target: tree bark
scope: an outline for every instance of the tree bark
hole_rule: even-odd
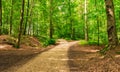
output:
[[[110,48],[115,48],[118,44],[118,39],[116,29],[116,25],[114,24],[116,24],[114,11],[114,7],[113,0],[105,0],[106,9],[107,19],[107,26],[108,40],[108,44]]]
[[[87,17],[87,0],[85,0],[85,4],[84,2],[85,6],[84,5],[85,9],[85,12],[84,10],[85,18],[85,39],[87,42],[89,38],[88,37],[88,30]]]
[[[51,40],[53,37],[53,21],[52,20],[53,10],[52,3],[53,5],[53,0],[50,0],[50,36],[49,36]]]
[[[99,40],[100,36],[99,37],[100,31],[100,26],[99,28],[100,25],[98,24],[101,24],[97,16],[97,22],[98,34],[98,45],[97,43],[98,47],[100,42]]]
[[[97,28],[98,34],[97,32],[98,36],[98,45],[97,43],[98,47],[100,42],[99,40],[100,36],[99,35],[100,29],[99,28],[100,24],[99,26],[100,22],[99,20],[100,20],[98,16],[96,14],[95,18],[96,16],[97,24]],[[95,6],[96,12],[98,8],[97,5],[97,1],[95,0]]]
[[[19,32],[18,39],[18,43],[17,47],[19,48],[20,46],[21,38],[23,26],[22,28],[23,24],[24,16],[24,10],[25,0],[22,0],[22,7],[21,12],[20,23]]]
[[[69,3],[69,16],[70,28],[70,36],[72,40],[73,38],[73,27],[72,18],[71,5],[71,0],[69,0],[68,5]]]
[[[13,20],[12,22],[13,18],[13,6],[14,4],[13,0],[12,1],[12,3],[10,4],[12,4],[10,16],[10,33],[9,33],[11,36],[12,32],[12,28]]]
[[[28,21],[29,11],[30,6],[28,5],[30,5],[30,1],[28,0],[27,4],[28,2],[27,6],[27,10],[26,17],[26,21],[23,34],[25,35],[27,30]]]
[[[2,0],[0,0],[0,36],[2,33]]]

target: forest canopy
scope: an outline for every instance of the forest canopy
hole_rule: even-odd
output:
[[[106,4],[108,3],[103,0],[10,0],[6,1],[4,0],[0,0],[0,34],[5,34],[10,35],[16,37],[18,37],[18,40],[20,40],[21,35],[27,35],[34,36],[38,38],[42,41],[44,41],[48,39],[56,39],[61,38],[77,40],[84,40],[84,39],[90,42],[93,42],[99,44],[108,44],[109,38],[108,39],[109,36],[107,32],[108,28],[108,18],[106,12]],[[115,17],[115,23],[117,36],[120,40],[120,4],[119,6],[120,2],[119,0],[114,0],[113,4]],[[112,2],[112,0],[107,0],[110,2]]]

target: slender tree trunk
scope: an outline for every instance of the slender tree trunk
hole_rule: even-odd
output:
[[[99,37],[100,39],[99,34],[100,30],[99,29],[99,25],[100,23],[99,18],[96,14],[97,25],[98,37],[98,47],[99,45]],[[98,8],[97,7],[97,1],[95,0],[95,6],[96,12]]]
[[[12,4],[10,16],[10,33],[9,33],[11,36],[12,32],[12,28],[13,20],[12,22],[13,18],[13,6],[14,4],[13,0],[12,1],[12,3],[10,4]]]
[[[49,36],[51,40],[53,37],[53,21],[52,20],[53,10],[52,3],[53,5],[53,0],[50,0],[50,36]]]
[[[26,21],[24,29],[24,33],[23,33],[25,36],[27,29],[28,19],[29,13],[29,9],[30,1],[28,0],[27,4],[28,2],[27,6],[27,10],[26,17]]]
[[[37,11],[38,16],[37,17],[37,30],[36,33],[38,37],[39,34],[39,13]]]
[[[75,32],[74,34],[75,30],[73,26],[72,14],[71,5],[71,0],[69,0],[68,5],[69,3],[69,14],[70,26],[70,35],[71,39],[74,39],[75,35],[74,36]]]
[[[21,40],[22,32],[23,26],[22,28],[23,24],[24,16],[24,10],[25,0],[22,0],[22,6],[20,19],[20,24],[19,31],[18,40],[18,44],[17,46],[19,49]]]
[[[0,0],[0,36],[2,33],[2,0]]]
[[[119,25],[120,24],[120,12],[119,10]],[[118,31],[119,32],[120,32],[120,25],[119,26]],[[120,41],[120,37],[118,37],[119,43]],[[119,35],[120,35],[120,34],[119,34]]]
[[[28,35],[31,35],[31,28],[32,24],[31,26],[32,22],[32,9],[31,9],[29,22],[28,31]]]
[[[118,44],[118,39],[116,29],[116,25],[114,24],[116,24],[114,11],[114,7],[113,0],[105,0],[106,9],[107,19],[107,27],[108,37],[109,47],[111,48],[115,48]]]
[[[69,17],[70,29],[70,36],[72,40],[72,23],[71,14],[72,16],[71,9],[71,0],[69,0],[68,4],[69,2]]]
[[[99,40],[100,36],[99,35],[100,30],[99,27],[100,22],[97,16],[97,22],[98,34],[98,47],[100,42]]]
[[[85,9],[84,13],[85,15],[85,39],[87,42],[89,38],[88,37],[88,30],[87,17],[87,0],[85,0],[85,7],[84,5]]]
[[[29,18],[30,16],[29,20],[28,24],[29,22],[28,27],[28,35],[32,35],[32,26],[33,14],[33,10],[34,4],[34,0],[31,0],[31,2],[30,13]]]

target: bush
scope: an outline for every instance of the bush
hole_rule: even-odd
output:
[[[98,42],[96,41],[89,41],[88,44],[91,45],[98,45]]]
[[[99,43],[96,41],[89,40],[91,41],[80,40],[80,44],[79,42],[80,45],[102,45],[104,43],[99,42],[100,43],[98,44]]]
[[[47,39],[43,44],[44,46],[53,45],[57,42],[56,41],[55,39]]]

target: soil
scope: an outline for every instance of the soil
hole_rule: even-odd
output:
[[[74,41],[68,42],[63,40],[59,40],[56,46],[51,46],[47,48],[36,48],[38,49],[31,48],[27,49],[25,48],[17,49],[9,48],[12,46],[8,45],[4,44],[5,45],[0,45],[1,50],[0,51],[0,72],[120,72],[120,55],[113,52],[112,52],[108,55],[101,55],[99,52],[99,50],[103,48],[105,46],[100,46],[90,45],[86,46],[80,45],[77,43],[80,41]],[[118,48],[120,48],[119,46]]]

